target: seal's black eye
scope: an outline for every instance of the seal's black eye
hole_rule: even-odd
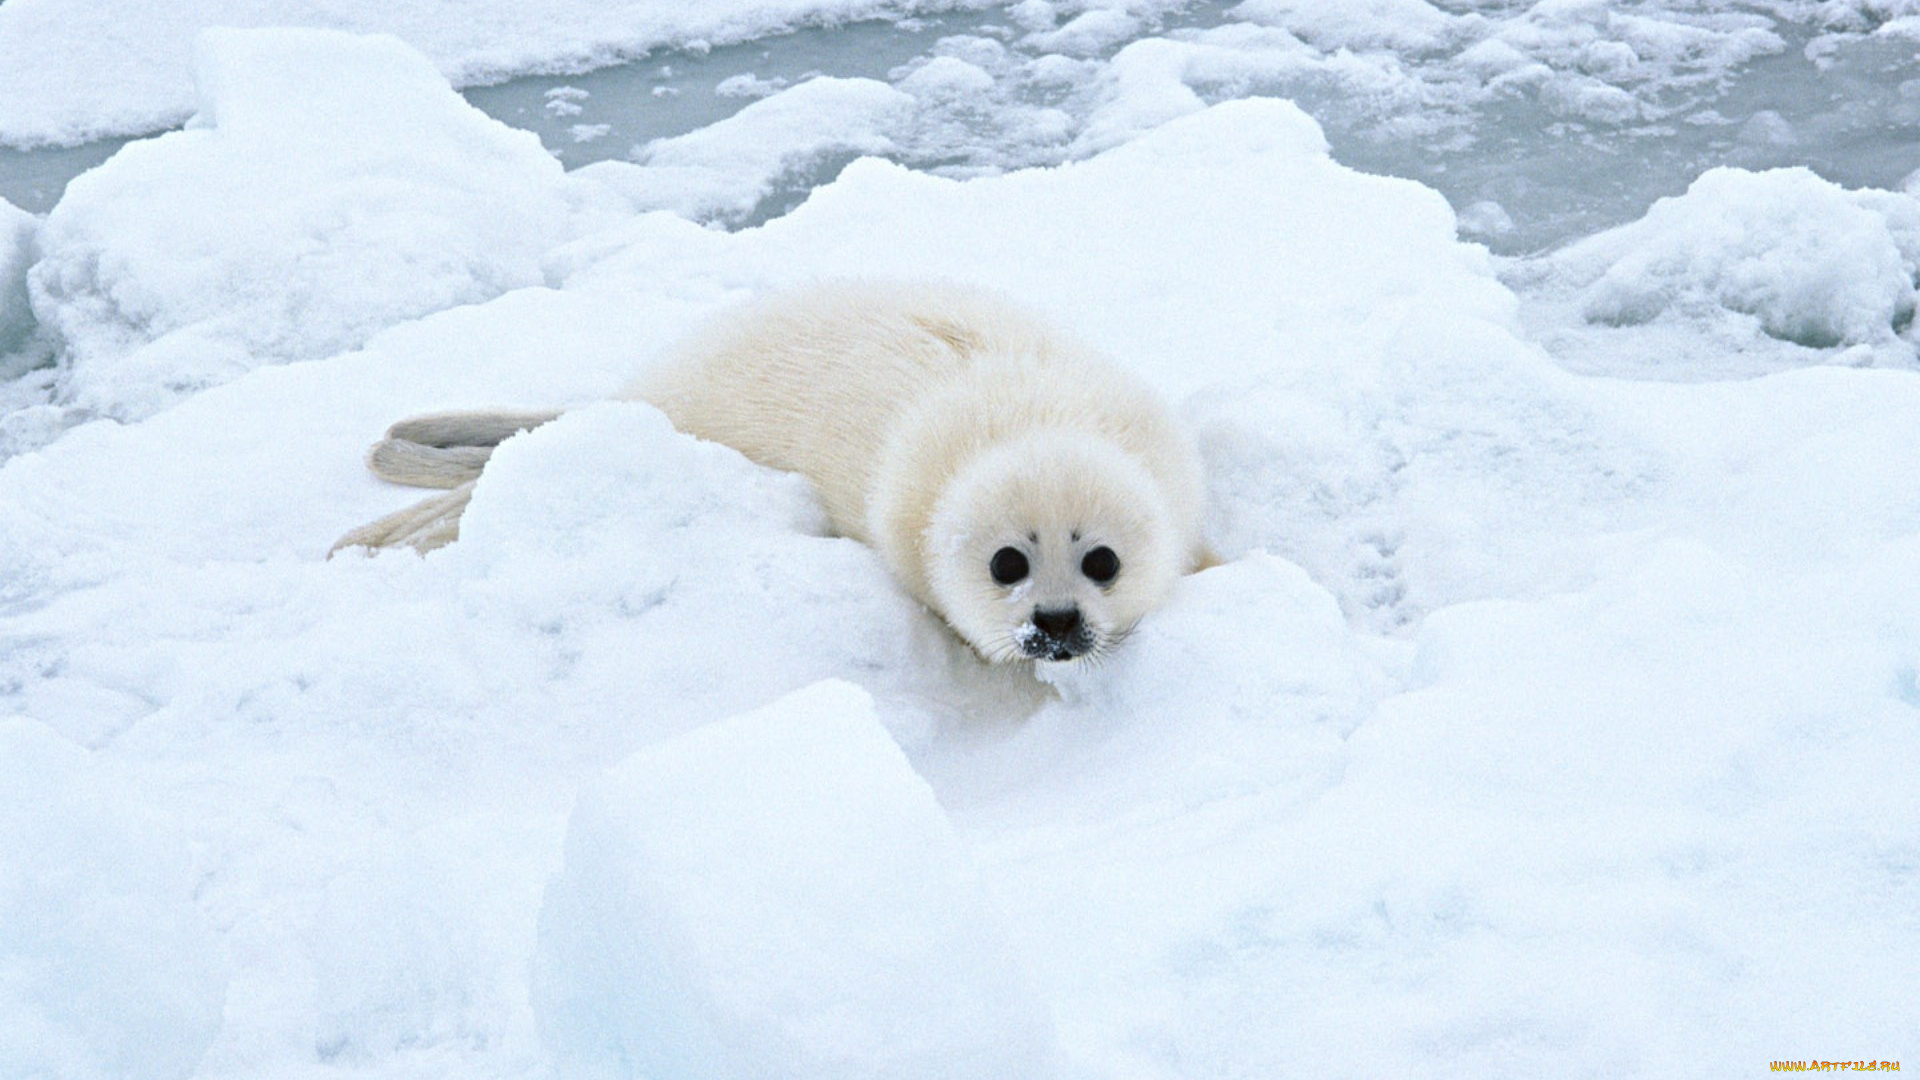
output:
[[[1083,574],[1098,584],[1105,585],[1111,583],[1117,576],[1120,570],[1120,562],[1116,554],[1108,547],[1101,546],[1088,551],[1082,560],[1081,567]]]
[[[1027,577],[1030,569],[1027,558],[1017,549],[1010,547],[1004,547],[996,552],[990,560],[989,569],[994,581],[1003,586],[1010,586]]]

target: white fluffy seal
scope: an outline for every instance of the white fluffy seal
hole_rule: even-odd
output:
[[[656,405],[682,432],[728,445],[759,463],[807,476],[837,532],[873,545],[902,585],[990,661],[1065,661],[1100,656],[1119,642],[1180,576],[1210,562],[1200,535],[1204,493],[1198,456],[1189,437],[1153,393],[1127,373],[993,293],[960,286],[838,283],[762,299],[720,317],[650,369],[619,396]],[[492,446],[558,413],[442,413],[401,421],[368,453],[369,466],[385,479],[450,491],[347,534],[337,545],[437,547],[457,537],[459,515]]]

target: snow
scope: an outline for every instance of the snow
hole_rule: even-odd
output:
[[[768,169],[847,152],[846,131],[901,138],[862,109],[999,78],[992,50],[969,43],[886,84],[809,81],[757,100],[806,136],[763,147],[771,125],[714,126],[664,159],[564,174],[531,143],[468,111],[428,62],[392,39],[298,30],[216,32],[204,39],[202,121],[130,147],[76,184],[43,223],[13,215],[39,326],[103,420],[47,398],[4,421],[41,432],[0,470],[0,1073],[196,1077],[641,1075],[630,1051],[665,1075],[723,1044],[735,1075],[928,1075],[912,1053],[995,1077],[1338,1076],[1739,1076],[1783,1057],[1913,1059],[1920,978],[1920,477],[1920,385],[1906,323],[1920,247],[1913,194],[1843,188],[1803,172],[1714,172],[1639,223],[1538,261],[1494,260],[1429,187],[1352,171],[1300,108],[1271,98],[1212,103],[1193,90],[1289,32],[1242,23],[1205,40],[1132,43],[1089,70],[1113,92],[1087,160],[959,180],[865,157],[762,226],[726,231],[635,199],[627,180],[711,167],[694,193],[763,191]],[[1219,566],[1187,578],[1107,664],[1048,676],[983,666],[858,543],[830,536],[804,483],[677,433],[648,405],[601,401],[697,322],[752,294],[833,275],[941,277],[999,287],[1110,353],[1177,404],[1202,445]],[[578,406],[502,446],[476,489],[460,542],[431,555],[323,556],[339,533],[417,497],[367,477],[359,455],[393,418],[431,408]],[[1406,4],[1360,7],[1410,34],[1453,32]],[[1593,26],[1601,5],[1529,8],[1541,27]],[[1038,33],[1083,13],[1028,1],[1020,25]]]
[[[0,832],[7,844],[0,871],[0,1072],[17,1077],[103,1078],[135,1075],[168,1078],[190,1077],[219,1029],[227,981],[220,940],[205,926],[193,900],[189,857],[181,841],[126,794],[117,769],[95,763],[87,752],[35,720],[14,716],[0,721]]]
[[[934,796],[881,726],[866,692],[849,683],[827,680],[759,709],[639,752],[584,789],[570,818],[564,867],[545,893],[536,975],[536,1010],[561,1077],[645,1076],[662,1080],[843,1077],[1016,1078],[1047,1075],[1052,1032],[985,906],[977,873]]]

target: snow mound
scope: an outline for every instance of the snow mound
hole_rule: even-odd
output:
[[[578,408],[532,433],[503,444],[481,478],[461,531],[462,548],[485,563],[550,554],[572,555],[594,544],[601,534],[649,523],[651,532],[713,526],[770,531],[781,529],[823,535],[827,525],[803,477],[757,466],[727,446],[680,435],[657,409],[639,402],[602,402]]]
[[[873,551],[851,540],[826,537],[824,519],[804,479],[754,465],[732,449],[680,434],[655,408],[639,403],[601,403],[580,409],[502,446],[477,487],[459,541],[436,561],[460,580],[465,610],[489,624],[537,632],[567,671],[593,670],[638,701],[673,686],[664,699],[697,704],[691,713],[661,702],[649,728],[663,735],[763,700],[843,670],[861,670],[880,687],[911,679],[929,654],[962,649],[933,618],[900,592]]]
[[[320,357],[357,346],[385,326],[538,282],[540,254],[575,233],[580,191],[532,135],[507,128],[466,105],[425,59],[395,39],[309,30],[218,31],[202,36],[197,67],[201,112],[188,129],[133,144],[73,183],[40,232],[42,259],[29,274],[34,311],[65,343],[61,400],[81,409],[124,418],[141,416],[261,364]]]
[[[108,1078],[137,1076],[171,1080],[192,1074],[221,1027],[227,980],[220,942],[204,924],[192,898],[193,883],[180,842],[146,821],[136,799],[96,772],[87,752],[34,720],[0,717],[0,838],[0,1073],[10,1077]]]
[[[1074,687],[1069,706],[1105,717],[1178,717],[1181,728],[1267,719],[1282,705],[1303,721],[1326,724],[1329,732],[1344,737],[1389,685],[1377,661],[1358,645],[1332,595],[1292,562],[1258,551],[1183,581],[1174,599],[1129,636],[1127,649],[1094,678]],[[1203,699],[1192,694],[1196,684],[1212,688]]]
[[[1098,668],[1047,673],[1062,695],[1030,718],[1017,752],[1059,773],[1051,781],[1074,792],[1050,812],[1063,821],[1137,815],[1157,810],[1182,812],[1273,787],[1292,787],[1302,799],[1324,792],[1337,778],[1346,739],[1395,684],[1394,669],[1405,661],[1395,649],[1351,631],[1333,595],[1296,565],[1263,552],[1252,552],[1234,562],[1182,580],[1170,602],[1138,626],[1121,649]],[[1032,767],[1008,760],[1015,772]]]
[[[1551,261],[1579,290],[1586,319],[1613,326],[1644,324],[1671,313],[1698,318],[1717,310],[1750,319],[1766,335],[1810,348],[1895,346],[1915,310],[1915,237],[1920,230],[1920,202],[1887,193],[1849,192],[1801,167],[1757,172],[1722,167],[1703,174],[1684,195],[1657,202],[1641,220],[1573,245]]]
[[[542,915],[535,997],[542,1033],[562,1076],[706,1080],[918,1077],[1016,1080],[1045,1073],[1051,1038],[1045,1011],[1028,992],[983,899],[976,873],[930,791],[877,721],[866,692],[834,680],[802,690],[758,711],[715,724],[633,755],[583,792],[568,827],[564,868],[548,889]]]

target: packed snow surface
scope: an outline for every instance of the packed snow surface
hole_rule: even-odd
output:
[[[485,120],[395,39],[293,29],[202,36],[196,120],[117,154],[46,218],[0,216],[0,311],[31,340],[9,358],[0,526],[0,1076],[694,1076],[717,1045],[733,1075],[878,1076],[920,1051],[985,1077],[1740,1076],[1780,1059],[1920,1060],[1920,446],[1911,314],[1919,232],[1912,195],[1843,188],[1801,171],[1711,173],[1641,222],[1517,267],[1457,239],[1455,214],[1434,190],[1336,163],[1317,123],[1287,101],[1181,98],[1193,44],[1117,57],[1081,161],[962,180],[863,157],[766,225],[727,232],[691,220],[750,200],[767,174],[894,141],[892,87],[843,82],[760,95],[768,110],[616,168],[562,173],[525,137]],[[1182,410],[1206,457],[1217,567],[1187,578],[1106,665],[1050,673],[983,666],[857,542],[831,536],[804,482],[677,433],[648,405],[601,401],[681,334],[748,295],[841,274],[954,279],[998,287],[1129,366]],[[430,408],[581,406],[502,447],[476,489],[460,542],[433,554],[323,555],[339,533],[417,497],[369,478],[359,456],[391,419]],[[1111,40],[1126,9],[1022,4],[1011,13],[1076,50]],[[1397,34],[1445,35],[1457,15],[1416,3],[1365,5]],[[979,75],[929,63],[917,88],[957,94]],[[1363,23],[1326,24],[1326,41],[1363,51]],[[0,31],[49,9],[7,0]],[[1603,5],[1546,4],[1547,22]]]

